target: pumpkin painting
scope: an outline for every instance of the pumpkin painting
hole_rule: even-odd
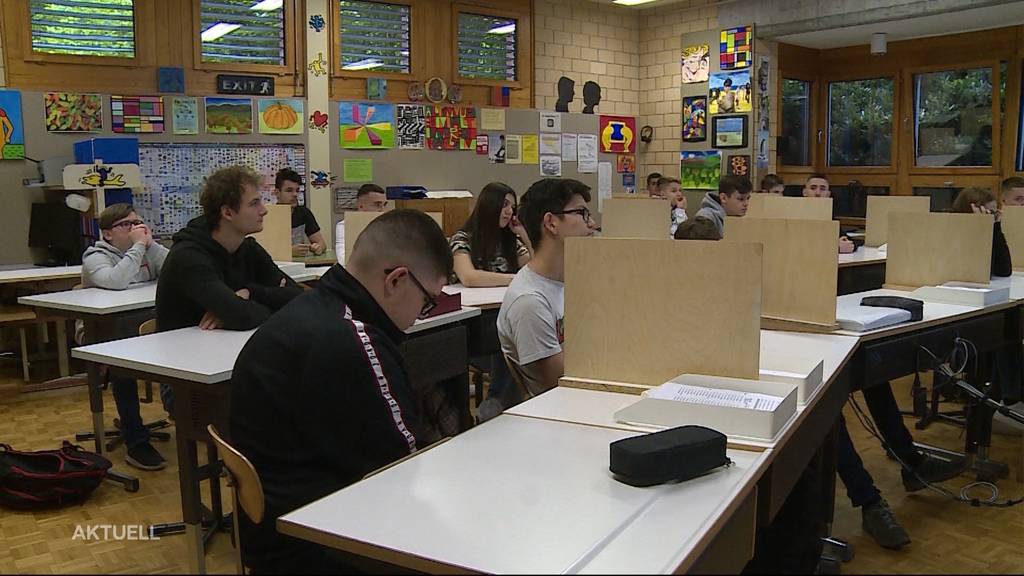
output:
[[[304,107],[302,99],[267,99],[259,101],[259,110],[258,117],[260,133],[269,134],[301,134],[303,130]]]

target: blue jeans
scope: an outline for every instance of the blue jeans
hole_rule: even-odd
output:
[[[120,421],[120,433],[128,449],[149,441],[149,432],[145,427],[141,416],[137,382],[134,378],[120,377],[112,377],[110,382]]]
[[[848,432],[845,419],[841,415],[840,424],[836,471],[847,490],[847,494],[854,508],[872,504],[881,498],[880,493],[874,483],[873,479],[866,469],[853,444]]]
[[[502,394],[506,388],[511,382],[511,375],[501,353],[490,356],[491,367],[490,374],[491,381],[488,393],[488,398],[496,398],[500,399]]]

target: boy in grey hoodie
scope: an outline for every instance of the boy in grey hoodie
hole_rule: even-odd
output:
[[[169,250],[154,241],[151,231],[139,218],[130,205],[121,203],[107,207],[100,215],[99,222],[102,238],[84,252],[82,270],[83,286],[117,290],[126,289],[130,284],[156,280]],[[124,377],[111,377],[111,385],[120,418],[120,433],[127,449],[126,462],[134,467],[146,470],[158,470],[166,467],[166,461],[149,442],[149,434],[141,418],[136,379]],[[134,335],[139,323],[151,316],[151,311],[142,315],[133,315],[115,324],[111,337],[125,337]]]
[[[752,185],[748,178],[736,176],[727,176],[720,179],[718,192],[708,192],[702,201],[701,206],[694,217],[704,217],[714,223],[718,231],[719,237],[724,237],[724,224],[726,216],[744,216],[747,212]]]

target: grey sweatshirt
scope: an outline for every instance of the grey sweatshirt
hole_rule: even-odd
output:
[[[93,246],[87,249],[83,256],[82,279],[84,287],[97,287],[115,290],[123,290],[133,283],[156,280],[169,250],[154,241],[148,248],[142,243],[136,243],[124,253],[105,241],[99,240]]]
[[[708,192],[701,202],[701,207],[694,217],[704,217],[715,223],[720,237],[724,236],[724,222],[726,215],[725,210],[718,200],[718,191],[713,192]]]

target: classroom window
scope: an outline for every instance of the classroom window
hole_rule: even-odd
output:
[[[930,197],[930,212],[945,212],[949,211],[955,198],[963,188],[961,187],[913,187],[913,196],[926,196]]]
[[[866,218],[867,196],[890,196],[890,188],[886,186],[866,186],[856,180],[852,180],[845,184],[837,184],[830,187],[833,200],[833,212],[835,217],[842,218]]]
[[[349,0],[340,0],[339,7],[341,62],[341,70],[410,73],[411,10],[408,5]]]
[[[29,4],[31,23],[32,51],[40,53],[97,56],[103,57],[135,58],[134,5],[132,0],[31,0]]]
[[[828,166],[892,166],[892,129],[894,98],[894,88],[892,78],[875,79],[835,82],[829,83],[828,148]]]
[[[782,79],[782,134],[783,140],[780,147],[782,165],[797,166],[809,166],[811,162],[810,149],[811,115],[811,82],[802,80]]]
[[[278,65],[285,65],[285,24],[283,0],[200,0],[200,30],[202,63],[216,63]]]
[[[992,166],[993,135],[993,80],[991,67],[917,74],[913,78],[915,117],[915,165],[920,166]]]
[[[458,13],[458,75],[463,78],[516,81],[517,20],[512,18],[464,13]]]

